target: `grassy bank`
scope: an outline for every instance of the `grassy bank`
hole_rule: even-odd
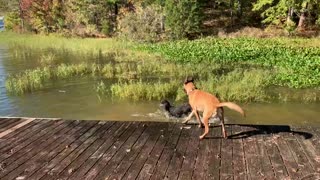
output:
[[[108,38],[109,39],[103,38],[104,39],[92,38],[78,38],[74,37],[70,38],[61,37],[53,34],[47,36],[43,35],[25,34],[19,34],[11,32],[0,32],[0,44],[9,44],[11,47],[20,46],[31,49],[44,50],[50,49],[71,51],[77,53],[92,53],[96,54],[101,53],[116,52],[120,50],[128,50],[133,45],[129,42],[123,42],[119,40]]]
[[[209,38],[192,41],[180,41],[155,44],[137,44],[111,39],[93,39],[65,38],[53,36],[19,35],[8,33],[0,33],[0,42],[9,44],[10,52],[17,56],[21,54],[26,61],[31,58],[37,58],[38,67],[17,74],[13,74],[8,77],[6,83],[7,91],[12,94],[22,94],[39,90],[45,88],[46,84],[51,81],[81,76],[91,76],[100,77],[106,80],[118,80],[119,82],[108,86],[102,81],[97,84],[96,91],[103,95],[112,95],[118,98],[138,100],[158,100],[164,98],[172,98],[178,100],[186,98],[182,90],[183,79],[187,76],[194,76],[197,80],[197,87],[216,94],[223,100],[250,102],[260,102],[274,100],[284,101],[299,100],[310,102],[319,101],[320,97],[319,89],[320,85],[320,43],[315,39],[263,39],[241,38],[233,39]],[[80,61],[64,62],[62,59],[64,55],[66,51],[73,58],[79,58]],[[28,52],[34,51],[47,52],[40,56],[28,56]],[[288,91],[269,91],[278,87],[284,87]],[[85,63],[80,60],[89,55]],[[296,92],[303,92],[301,96]]]

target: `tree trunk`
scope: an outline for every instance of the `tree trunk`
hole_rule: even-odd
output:
[[[301,13],[299,20],[298,26],[298,30],[303,30],[305,28],[305,24],[307,9],[306,8],[308,4],[306,3],[304,7],[302,8]]]
[[[238,0],[237,14],[238,19],[241,19],[243,13],[242,10],[242,1],[240,0]]]
[[[233,8],[234,4],[233,0],[230,0],[230,12],[231,26],[235,25],[234,24],[233,15]]]
[[[292,21],[293,12],[293,8],[291,7],[289,7],[287,17],[287,24],[291,22],[289,21]]]

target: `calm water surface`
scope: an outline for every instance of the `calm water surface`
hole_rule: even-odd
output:
[[[141,102],[121,101],[108,97],[101,100],[97,95],[94,88],[98,80],[93,78],[75,78],[67,80],[56,81],[48,84],[44,90],[21,96],[11,96],[7,94],[4,86],[7,74],[14,74],[26,69],[31,69],[38,65],[38,61],[40,57],[49,52],[20,52],[10,49],[6,46],[0,44],[0,116],[46,117],[71,119],[106,120],[133,120],[156,121],[170,121],[159,108],[159,102],[155,101]],[[320,126],[320,103],[307,104],[291,103],[279,103],[261,104],[256,103],[252,104],[246,104],[242,105],[247,112],[247,119],[240,117],[237,113],[227,110],[226,115],[228,123],[257,124],[278,124],[301,125],[309,125]],[[60,59],[65,62],[69,62],[75,59],[83,61],[96,61],[97,57],[89,56],[85,58],[81,57],[77,57],[67,52],[56,53],[56,58]]]

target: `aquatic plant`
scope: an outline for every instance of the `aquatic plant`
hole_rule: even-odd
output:
[[[227,65],[236,63],[241,64],[245,64],[248,66],[259,66],[270,69],[274,72],[270,74],[273,78],[270,82],[271,85],[276,85],[297,88],[315,87],[320,86],[320,44],[315,42],[315,40],[289,39],[280,38],[276,39],[265,39],[243,38],[232,39],[212,38],[206,38],[193,41],[181,41],[167,42],[155,44],[147,44],[136,47],[140,50],[146,50],[147,52],[160,54],[169,61],[184,64],[188,63],[197,64],[201,63],[222,64]]]
[[[47,53],[49,54],[45,54],[41,55],[39,62],[41,65],[46,66],[56,65],[57,64],[57,60],[55,56],[55,54],[51,53]]]
[[[198,84],[199,88],[217,95],[221,100],[228,101],[256,102],[268,101],[270,98],[265,91],[268,86],[269,76],[269,71],[255,69],[249,70],[237,69],[219,77],[212,77],[205,81],[200,81]]]
[[[121,99],[130,99],[135,101],[140,100],[160,100],[164,98],[173,97],[177,96],[176,95],[176,91],[180,84],[176,81],[169,82],[165,83],[159,81],[154,83],[150,82],[144,82],[140,80],[139,81],[121,82],[116,83],[111,85],[111,94],[115,97],[117,97]]]
[[[81,76],[92,73],[96,66],[91,66],[87,64],[83,64],[70,65],[62,64],[56,67],[51,67],[37,68],[33,70],[27,70],[23,72],[16,75],[12,75],[7,78],[6,83],[6,88],[9,93],[21,95],[27,92],[31,92],[45,88],[45,83],[55,79],[64,79],[70,77],[77,76]]]
[[[270,99],[265,90],[267,84],[268,78],[266,78],[268,72],[260,70],[235,70],[225,75],[218,77],[213,76],[207,80],[196,80],[195,83],[198,88],[211,93],[215,94],[219,96],[221,100],[228,101],[238,101],[247,102],[260,101],[258,102],[266,101]],[[160,80],[156,82],[145,82],[140,80],[138,81],[120,82],[111,85],[111,94],[115,97],[122,99],[143,100],[159,100],[165,98],[171,98],[177,100],[177,101],[186,100],[186,95],[182,89],[183,80],[173,79],[169,82],[166,80]]]

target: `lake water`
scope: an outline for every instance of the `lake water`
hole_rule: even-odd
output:
[[[31,69],[39,65],[37,59],[48,52],[30,52],[26,51],[20,52],[0,44],[0,116],[15,116],[53,118],[78,119],[97,120],[131,120],[154,121],[170,121],[160,109],[158,101],[146,101],[140,102],[122,101],[108,97],[102,99],[98,97],[94,87],[100,79],[91,78],[74,78],[67,80],[61,80],[49,83],[44,90],[26,94],[22,96],[16,96],[8,95],[5,88],[5,81],[8,74],[14,74],[27,69]],[[226,112],[227,123],[256,124],[272,124],[307,125],[320,126],[320,103],[305,104],[293,103],[250,103],[252,104],[241,104],[247,112],[247,118],[243,118],[236,113],[228,110]],[[60,59],[65,62],[69,62],[74,60],[84,58],[65,52],[60,52],[55,54],[56,58]],[[82,61],[93,61],[97,58],[88,56]]]

